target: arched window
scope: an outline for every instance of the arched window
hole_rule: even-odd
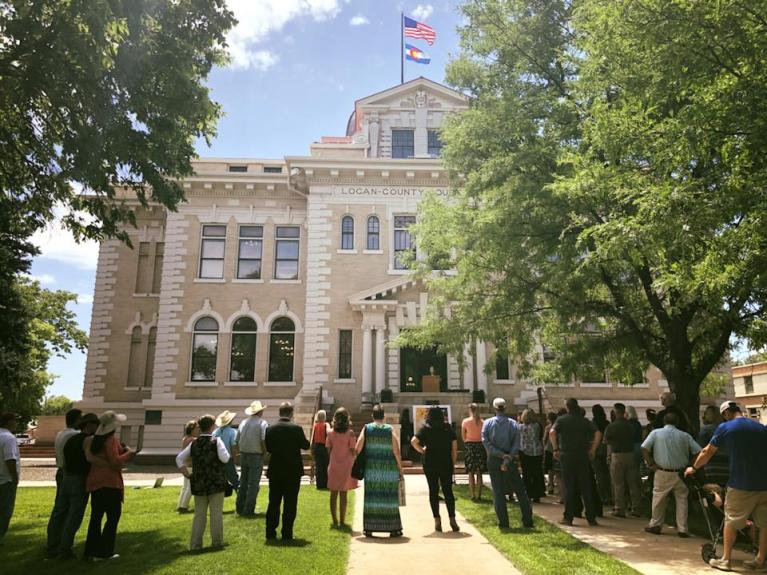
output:
[[[341,229],[341,249],[348,250],[354,250],[354,221],[352,216],[348,215],[342,218]]]
[[[367,225],[367,240],[366,249],[376,251],[380,249],[380,222],[378,217],[374,215],[368,216]]]
[[[216,377],[217,342],[218,336],[218,324],[216,320],[210,317],[204,317],[195,322],[193,337],[191,371],[191,381],[208,382],[214,382]]]
[[[152,327],[149,333],[146,362],[146,367],[144,375],[144,388],[151,388],[153,377],[154,359],[156,347],[157,329],[156,327]]]
[[[268,381],[273,382],[293,382],[293,370],[295,347],[295,325],[291,319],[283,316],[276,319],[272,322],[270,330],[269,365]]]
[[[127,387],[132,388],[137,388],[141,386],[143,380],[142,375],[142,331],[141,327],[135,326],[131,333],[131,338],[128,367]]]
[[[255,382],[256,345],[257,339],[257,324],[251,317],[242,317],[234,321],[231,346],[230,367],[229,380],[233,382]]]

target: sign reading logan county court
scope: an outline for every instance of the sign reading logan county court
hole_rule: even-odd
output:
[[[449,189],[445,187],[416,187],[394,186],[336,186],[334,189],[334,195],[340,196],[359,197],[404,197],[419,198],[428,193],[432,193],[439,197],[449,197]]]

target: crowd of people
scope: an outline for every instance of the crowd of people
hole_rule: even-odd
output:
[[[665,523],[668,498],[675,497],[676,535],[687,539],[689,485],[700,485],[724,511],[724,553],[710,561],[712,568],[731,570],[731,554],[739,531],[749,524],[759,552],[746,566],[756,571],[767,572],[767,428],[744,415],[736,402],[706,407],[698,437],[692,437],[692,424],[671,393],[666,393],[661,411],[646,410],[648,425],[642,426],[634,408],[616,402],[608,415],[601,405],[593,405],[590,420],[576,399],[568,399],[564,410],[544,416],[528,408],[518,417],[509,413],[502,397],[491,402],[496,414],[483,421],[479,406],[471,403],[468,416],[460,422],[460,434],[472,502],[482,500],[483,475],[488,472],[498,527],[509,528],[508,502],[519,504],[523,528],[534,527],[532,507],[547,495],[556,495],[564,506],[561,524],[570,525],[579,517],[596,527],[605,507],[611,505],[613,518],[642,517],[643,484],[652,490],[648,533],[660,535]],[[355,437],[349,412],[341,406],[331,418],[322,410],[317,413],[308,440],[302,427],[292,422],[293,406],[288,402],[279,405],[279,420],[270,424],[262,417],[266,406],[255,400],[244,410],[247,417],[234,429],[235,412],[225,411],[217,416],[207,414],[186,424],[176,465],[184,477],[177,512],[187,514],[193,496],[195,506],[189,550],[200,552],[208,521],[212,548],[224,546],[223,515],[224,498],[236,492],[235,512],[241,517],[254,517],[264,464],[268,462],[269,499],[266,514],[265,538],[292,540],[304,463],[301,452],[312,451],[316,489],[328,490],[332,527],[347,529],[347,496],[364,478],[363,529],[365,537],[380,533],[399,538],[403,532],[399,508],[403,502],[402,449],[421,456],[435,531],[443,531],[439,500],[443,499],[451,531],[459,531],[453,487],[459,436],[438,405],[429,409],[425,423],[403,445],[380,405],[373,407],[372,418]],[[126,416],[108,411],[99,416],[73,409],[66,416],[66,427],[55,438],[57,492],[48,525],[47,555],[66,559],[74,557],[72,547],[90,498],[91,511],[84,552],[85,560],[116,559],[115,544],[124,495],[122,468],[136,453],[119,441],[116,432]],[[0,545],[11,521],[21,463],[15,439],[16,415],[0,414]]]

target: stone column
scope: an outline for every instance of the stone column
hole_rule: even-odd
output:
[[[485,391],[485,395],[487,396],[488,388],[488,382],[487,375],[485,371],[486,361],[487,363],[486,350],[486,343],[483,341],[477,341],[477,385],[478,389]]]
[[[373,383],[372,376],[373,378],[372,337],[372,329],[368,326],[363,326],[363,353],[362,376],[362,399],[363,403],[372,403],[374,400]]]
[[[376,343],[375,366],[375,386],[373,390],[374,394],[379,393],[386,387],[385,380],[385,326],[380,326],[376,328]]]

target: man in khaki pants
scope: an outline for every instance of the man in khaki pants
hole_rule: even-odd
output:
[[[191,490],[195,498],[194,511],[190,550],[194,552],[201,550],[209,508],[210,517],[212,548],[223,548],[223,506],[226,487],[225,465],[231,456],[220,439],[212,436],[215,419],[212,415],[203,415],[199,420],[200,435],[176,457],[176,465],[184,476],[190,478]],[[186,466],[186,462],[191,456],[193,472],[191,475]]]
[[[652,504],[652,517],[649,525],[644,531],[659,535],[664,521],[667,500],[672,491],[675,497],[677,531],[678,537],[689,538],[687,525],[688,509],[688,490],[681,475],[694,456],[702,450],[689,434],[679,430],[677,426],[679,422],[677,413],[667,412],[664,418],[664,427],[652,431],[645,440],[641,447],[644,458],[649,468],[655,471]]]
[[[640,517],[639,511],[641,502],[641,482],[638,462],[634,455],[634,430],[626,418],[626,406],[622,403],[615,403],[613,409],[616,420],[606,427],[604,438],[604,443],[610,447],[610,468],[612,483],[614,491],[614,510],[612,515],[616,517],[625,517],[630,504],[630,514],[635,517]],[[629,488],[627,498],[626,487],[627,483]]]

